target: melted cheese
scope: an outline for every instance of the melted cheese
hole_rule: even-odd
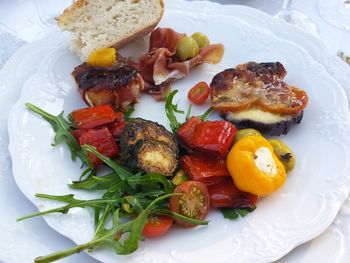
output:
[[[261,109],[251,109],[249,110],[243,111],[235,113],[229,112],[226,117],[228,120],[233,121],[251,120],[252,121],[266,123],[275,123],[288,120],[292,117],[287,116],[283,116],[260,110]]]
[[[270,176],[274,176],[277,172],[277,167],[272,155],[271,151],[266,147],[260,147],[254,154],[254,161],[257,168],[264,173],[270,175]]]

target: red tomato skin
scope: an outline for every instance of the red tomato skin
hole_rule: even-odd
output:
[[[75,124],[78,129],[86,129],[95,128],[106,124],[111,123],[116,119],[116,114],[113,109],[110,105],[99,105],[101,106],[96,106],[77,110],[72,112],[71,114],[73,118]]]
[[[153,220],[155,221],[149,220],[148,220],[143,229],[142,234],[144,236],[149,238],[153,238],[158,237],[163,235],[169,231],[173,223],[173,219],[169,217],[165,216],[157,216],[157,218]]]
[[[195,104],[200,105],[206,102],[209,96],[210,90],[210,89],[207,83],[205,82],[200,82],[191,88],[188,94],[188,98],[191,102]]]
[[[96,147],[97,151],[102,154],[110,158],[112,158],[116,157],[119,153],[119,148],[114,139],[108,128],[104,127],[103,128],[95,129],[90,129],[84,133],[80,136],[79,141],[80,145],[82,145],[87,144]],[[96,167],[101,164],[102,164],[102,161],[97,157],[94,154],[88,153],[88,157],[89,159],[92,163],[94,167]]]
[[[235,185],[231,177],[227,177],[219,183],[208,187],[208,190],[210,198],[210,206],[218,208],[222,207],[233,208],[245,208],[254,206],[256,204],[258,197],[252,194],[240,191]]]
[[[180,162],[182,167],[185,171],[191,178],[192,180],[199,181],[204,183],[208,186],[213,184],[218,183],[225,177],[230,175],[227,169],[226,162],[225,160],[202,154],[195,154],[185,155],[181,157]]]
[[[200,208],[197,219],[201,220],[205,219],[208,213],[210,206],[210,200],[208,191],[207,186],[203,183],[196,181],[185,181],[179,185],[175,188],[174,193],[181,193],[188,197],[189,195],[190,197],[191,189],[194,187],[198,188],[203,195],[204,197],[204,202],[203,207]],[[169,204],[170,210],[181,214],[179,199],[180,201],[180,196],[171,196],[170,199]],[[196,225],[189,224],[182,221],[178,219],[174,219],[176,223],[184,227],[195,227]]]
[[[219,157],[224,158],[231,147],[237,130],[234,125],[227,121],[206,121],[196,125],[193,132],[192,141],[192,147],[195,149],[205,153],[209,153]]]
[[[181,142],[187,147],[192,148],[192,139],[194,130],[196,126],[202,122],[199,117],[191,117],[188,121],[181,126],[177,131],[177,134]]]

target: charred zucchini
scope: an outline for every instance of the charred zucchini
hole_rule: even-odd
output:
[[[171,176],[177,167],[178,159],[178,146],[174,136],[162,126],[157,123],[139,118],[137,118],[129,121],[126,126],[121,137],[120,147],[121,149],[121,157],[124,163],[133,170],[141,170],[147,172],[157,172],[167,176]]]

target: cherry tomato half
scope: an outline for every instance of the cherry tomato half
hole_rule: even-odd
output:
[[[257,196],[252,194],[241,191],[234,185],[232,178],[226,176],[222,181],[217,184],[209,186],[208,190],[210,197],[210,203],[212,207],[221,207],[238,208],[242,208],[251,207],[255,205],[257,201]]]
[[[200,105],[207,101],[210,91],[208,84],[205,82],[199,82],[199,83],[192,87],[189,92],[188,94],[188,98],[192,103]]]
[[[175,188],[174,193],[182,193],[182,196],[173,196],[170,198],[169,205],[171,210],[182,215],[195,219],[203,220],[207,216],[210,204],[209,194],[207,188],[205,184],[197,181],[186,181],[179,185]],[[193,227],[196,225],[189,224],[182,221],[178,219],[174,219],[177,223],[185,227]]]
[[[142,232],[143,236],[151,238],[156,237],[163,235],[167,232],[168,232],[171,227],[173,223],[173,219],[167,216],[157,215],[158,216],[153,216],[149,217],[144,227]]]

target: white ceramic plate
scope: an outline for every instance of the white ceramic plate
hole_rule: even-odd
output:
[[[308,91],[310,98],[310,104],[306,111],[304,121],[292,130],[289,135],[283,138],[292,146],[298,157],[298,165],[282,189],[270,197],[260,201],[257,210],[247,218],[233,222],[224,220],[220,214],[215,212],[210,214],[211,226],[187,230],[174,229],[169,235],[159,240],[148,240],[142,244],[138,252],[128,257],[116,257],[114,252],[106,249],[93,251],[92,256],[105,262],[120,261],[145,262],[155,262],[161,260],[168,262],[232,262],[233,258],[237,262],[267,262],[281,257],[297,245],[314,237],[323,231],[333,220],[341,204],[346,198],[349,189],[348,156],[348,148],[350,141],[346,135],[349,125],[349,116],[345,94],[339,85],[332,79],[321,65],[317,63],[306,53],[293,43],[279,39],[270,33],[261,29],[256,29],[230,17],[216,17],[205,14],[198,16],[169,10],[162,21],[162,26],[170,26],[181,32],[203,31],[207,33],[213,42],[223,42],[226,47],[226,53],[221,66],[202,66],[196,69],[190,77],[173,85],[180,90],[179,98],[183,98],[180,104],[185,108],[186,104],[185,94],[192,85],[200,80],[210,80],[215,73],[222,69],[250,60],[263,61],[281,61],[289,72],[286,80],[291,84],[297,85]],[[58,205],[58,203],[33,198],[36,192],[55,194],[65,194],[72,191],[66,185],[71,180],[76,180],[80,172],[78,163],[74,164],[70,160],[69,153],[65,146],[60,146],[54,149],[49,146],[54,136],[50,126],[42,120],[25,110],[24,103],[30,101],[50,112],[57,114],[63,109],[67,112],[83,106],[69,74],[78,61],[68,50],[68,45],[60,41],[41,64],[37,72],[25,84],[21,99],[14,107],[9,119],[10,147],[15,178],[23,193],[41,210],[48,209]],[[51,215],[44,218],[49,225],[78,244],[87,241],[92,237],[93,227],[91,214],[84,210],[76,209],[67,215]],[[149,97],[143,97],[142,102],[138,105],[136,115],[157,120],[161,123],[167,124],[162,104],[156,103]],[[81,198],[94,197],[92,193],[75,192]],[[139,43],[139,49],[145,43]],[[197,108],[195,112],[204,111]]]

